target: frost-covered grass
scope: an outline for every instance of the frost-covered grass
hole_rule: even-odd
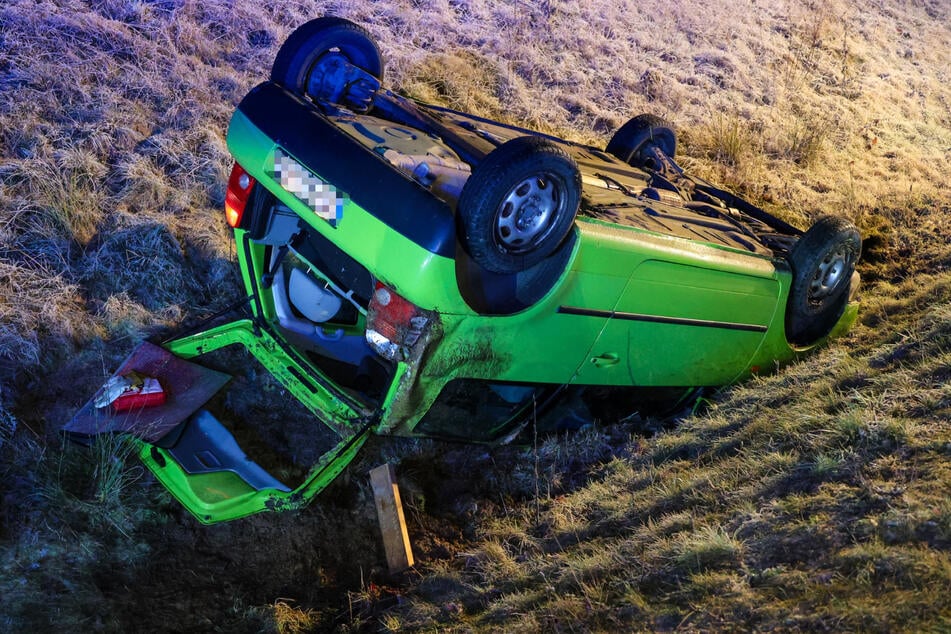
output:
[[[179,630],[224,623],[232,629],[405,629],[566,630],[647,629],[923,630],[949,628],[949,580],[949,311],[951,128],[951,12],[945,3],[724,0],[551,2],[439,0],[250,2],[170,0],[7,0],[0,7],[0,590],[0,629],[121,630],[145,626],[122,607],[131,593]],[[329,501],[297,517],[279,516],[240,528],[200,529],[140,473],[120,442],[89,453],[62,446],[55,431],[139,339],[230,305],[240,291],[220,207],[230,161],[223,141],[229,115],[243,94],[265,76],[279,44],[296,25],[326,12],[364,23],[385,51],[388,83],[409,95],[600,145],[631,115],[652,111],[676,124],[681,163],[801,225],[829,211],[854,219],[866,238],[864,316],[853,336],[800,364],[718,395],[709,410],[649,439],[606,425],[584,436],[495,452],[429,445],[379,445],[373,451],[401,462],[420,553],[418,575],[389,581],[377,573],[360,472],[352,468]],[[234,554],[261,551],[261,535],[279,564]]]

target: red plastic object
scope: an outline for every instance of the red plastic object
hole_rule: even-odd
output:
[[[129,389],[113,401],[111,405],[114,412],[119,412],[155,406],[164,404],[166,400],[166,394],[157,380],[153,378],[146,378],[143,385],[138,388],[133,388]]]

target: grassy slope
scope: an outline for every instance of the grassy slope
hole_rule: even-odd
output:
[[[169,625],[201,627],[202,619],[236,628],[346,626],[481,629],[754,628],[912,630],[949,627],[951,434],[948,393],[951,289],[951,197],[942,186],[951,168],[951,17],[945,3],[685,0],[674,5],[600,1],[573,3],[445,2],[277,3],[69,1],[37,3],[13,0],[0,7],[0,488],[4,495],[0,555],[3,628],[126,629],[135,621],[120,605],[130,590]],[[358,473],[334,494],[347,503],[323,502],[305,513],[220,529],[200,529],[123,463],[121,442],[93,461],[59,444],[54,431],[139,337],[227,304],[237,291],[220,210],[228,159],[222,140],[228,116],[241,95],[265,74],[278,44],[295,25],[328,10],[367,24],[387,54],[390,82],[418,97],[600,143],[631,114],[648,110],[672,119],[680,129],[682,162],[801,223],[829,210],[855,218],[867,238],[863,321],[850,338],[801,364],[719,395],[709,411],[645,441],[605,422],[591,435],[520,451],[377,443],[370,451],[399,459],[422,556],[419,575],[386,588],[361,583],[361,565],[372,569],[372,516],[367,517]],[[217,582],[190,581],[187,601],[163,577],[182,578],[190,568]],[[273,564],[229,552],[261,548],[246,535],[271,544]],[[359,588],[344,611],[321,601]],[[182,552],[188,561],[164,569],[153,561]],[[355,547],[328,546],[340,531],[351,534]],[[254,567],[249,580],[234,571]]]

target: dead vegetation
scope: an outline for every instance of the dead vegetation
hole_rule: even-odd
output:
[[[949,9],[940,2],[819,3],[808,0],[658,3],[413,1],[256,3],[178,0],[9,0],[0,7],[0,590],[0,630],[123,631],[138,629],[273,631],[438,629],[442,631],[764,630],[939,631],[950,627],[951,457],[951,222],[951,75]],[[277,46],[296,25],[327,11],[364,23],[382,44],[390,83],[416,97],[600,144],[631,115],[650,111],[672,120],[680,132],[680,161],[699,174],[732,187],[798,224],[830,211],[852,217],[863,231],[865,292],[861,324],[847,340],[772,376],[724,391],[703,412],[650,437],[608,420],[579,435],[497,450],[381,439],[309,510],[201,528],[143,474],[120,439],[91,452],[62,444],[55,431],[137,340],[230,305],[239,291],[220,207],[229,160],[223,139],[229,116],[240,97],[266,75]],[[420,565],[397,580],[384,577],[364,474],[384,458],[397,462]]]

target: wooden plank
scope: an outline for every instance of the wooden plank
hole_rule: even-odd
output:
[[[376,504],[377,514],[390,573],[400,572],[414,565],[414,561],[410,543],[398,486],[396,482],[395,471],[391,464],[385,464],[371,470],[370,477]]]

